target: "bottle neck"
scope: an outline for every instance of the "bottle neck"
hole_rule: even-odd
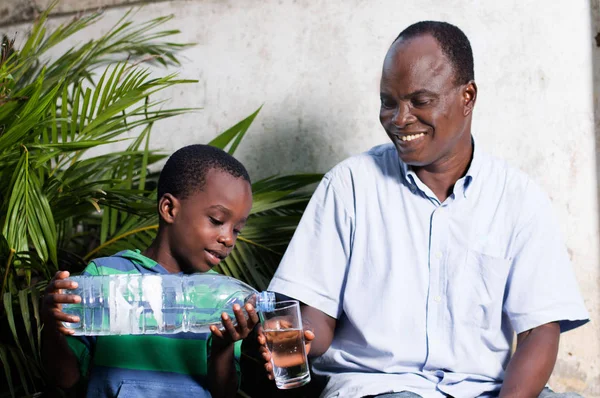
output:
[[[262,312],[270,312],[274,310],[275,306],[275,293],[267,291],[264,291],[257,294],[256,307],[257,311]]]

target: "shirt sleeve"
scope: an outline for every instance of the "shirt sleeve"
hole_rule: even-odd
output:
[[[342,181],[336,181],[331,172],[321,181],[312,197],[270,285],[269,290],[294,298],[335,318],[341,316],[344,284],[351,253],[354,220],[347,204],[350,200],[343,198],[353,198],[347,184],[345,189]]]
[[[504,309],[516,333],[520,333],[550,322],[559,322],[562,333],[589,322],[589,316],[580,293],[565,245],[562,239],[558,222],[552,208],[551,202],[546,194],[532,182],[528,184],[513,243],[511,271],[510,269],[505,296]]]

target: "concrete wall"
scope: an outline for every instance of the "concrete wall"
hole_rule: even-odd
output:
[[[598,185],[600,131],[598,94],[600,51],[594,39],[600,23],[600,0],[579,0],[478,2],[471,0],[409,2],[393,0],[366,1],[290,0],[239,1],[193,0],[153,3],[136,14],[141,19],[172,13],[177,17],[171,24],[183,31],[179,40],[197,42],[197,46],[183,52],[182,76],[201,80],[199,84],[171,91],[172,105],[204,107],[198,114],[184,116],[156,126],[152,146],[170,151],[192,142],[205,142],[264,104],[264,108],[237,155],[247,165],[255,179],[276,173],[325,171],[346,157],[387,141],[378,119],[378,84],[382,60],[391,41],[407,24],[424,19],[441,19],[457,24],[469,35],[474,49],[479,96],[475,112],[474,133],[479,143],[492,153],[525,170],[549,192],[554,203],[585,300],[594,322],[562,337],[559,357],[551,383],[558,390],[574,390],[588,397],[600,397],[600,291]],[[109,10],[96,30],[77,36],[82,40],[107,29],[123,10],[115,8]],[[24,25],[5,25],[0,31],[24,30]],[[72,0],[65,2],[74,6],[82,3]]]

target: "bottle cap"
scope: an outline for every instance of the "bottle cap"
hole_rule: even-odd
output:
[[[256,309],[260,312],[269,312],[274,311],[275,307],[275,292],[263,291],[258,294],[257,296]]]

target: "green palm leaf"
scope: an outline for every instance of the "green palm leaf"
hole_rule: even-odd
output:
[[[235,151],[241,142],[250,126],[262,108],[261,106],[253,113],[237,124],[222,133],[207,144],[224,150],[227,150],[229,154],[233,155]]]
[[[156,100],[169,88],[195,82],[170,74],[157,76],[142,64],[178,65],[177,52],[190,44],[168,42],[177,30],[161,29],[173,16],[160,17],[144,22],[133,22],[134,12],[127,12],[105,35],[82,43],[58,55],[52,50],[61,42],[100,20],[103,15],[95,13],[78,17],[51,29],[47,28],[49,8],[38,17],[21,49],[12,49],[12,41],[4,38],[0,66],[0,179],[5,183],[0,185],[0,275],[2,279],[0,327],[11,332],[0,335],[0,362],[8,383],[0,383],[0,395],[36,394],[44,385],[40,353],[41,331],[38,294],[59,266],[76,273],[91,259],[126,249],[143,248],[151,244],[158,228],[156,209],[156,187],[158,175],[153,166],[167,155],[149,149],[154,122],[197,110],[190,108],[170,108],[167,102]],[[231,255],[217,269],[262,289],[267,286],[310,198],[313,186],[322,177],[318,173],[265,178],[253,184],[254,204],[248,222]],[[259,113],[259,109],[208,143],[234,154]],[[130,139],[127,149],[109,152],[103,146]]]
[[[30,239],[40,258],[57,264],[56,245],[56,228],[53,217],[47,198],[42,194],[40,184],[35,174],[30,172],[29,157],[29,151],[25,148],[22,156],[13,176],[12,191],[8,204],[7,215],[2,231],[9,245],[17,251],[24,251],[28,250]]]
[[[44,383],[41,368],[40,344],[41,330],[38,289],[43,286],[59,265],[77,271],[85,264],[84,256],[98,247],[97,253],[103,252],[99,237],[104,213],[112,226],[111,235],[116,247],[128,237],[141,245],[149,244],[154,235],[153,227],[140,231],[145,225],[156,225],[154,187],[155,177],[146,170],[165,156],[149,149],[149,139],[154,122],[189,112],[190,108],[173,108],[153,97],[170,87],[195,82],[169,74],[158,76],[142,64],[178,65],[176,53],[190,44],[172,43],[167,40],[179,31],[161,29],[173,16],[156,18],[142,23],[132,21],[133,13],[127,13],[103,36],[80,44],[57,56],[52,50],[63,41],[100,20],[103,15],[95,13],[78,17],[51,29],[46,27],[50,9],[57,4],[55,0],[49,9],[39,15],[21,49],[12,48],[13,41],[4,38],[0,63],[0,178],[4,183],[0,185],[0,279],[2,283],[0,313],[0,327],[9,332],[0,336],[0,361],[7,383],[0,382],[0,395],[34,395]],[[124,140],[132,141],[126,150],[90,156],[89,150]],[[128,138],[132,131],[142,133],[133,139]]]
[[[11,397],[15,397],[16,396],[14,387],[12,379],[11,366],[8,356],[7,352],[9,347],[0,344],[0,362],[4,370],[5,376],[10,393]]]

